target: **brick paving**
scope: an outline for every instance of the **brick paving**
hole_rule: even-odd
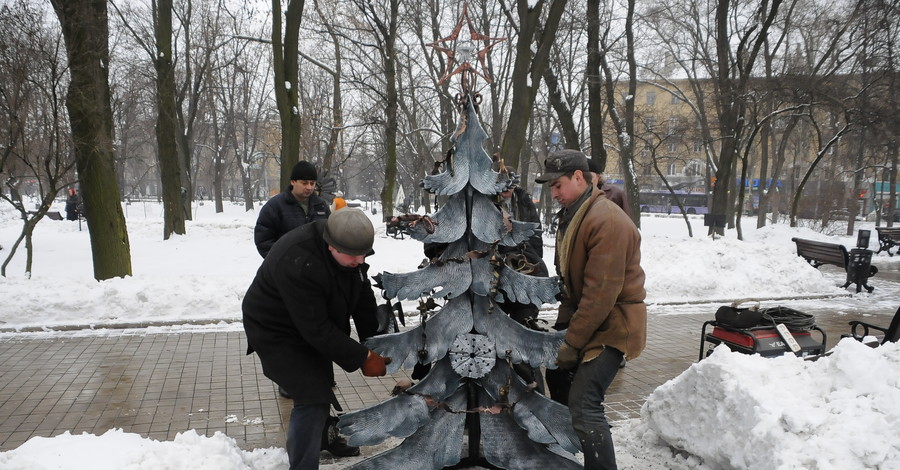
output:
[[[64,432],[102,434],[113,427],[158,440],[172,440],[177,433],[193,429],[203,436],[223,432],[245,449],[283,446],[291,401],[278,396],[277,387],[263,375],[257,357],[245,355],[246,341],[239,323],[216,331],[170,333],[149,333],[143,329],[81,332],[0,334],[0,452],[14,449],[33,436],[53,437]],[[656,387],[680,374],[698,359],[702,322],[712,319],[717,304],[697,305],[695,313],[666,314],[667,306],[651,307],[647,350],[620,372],[609,391],[606,403],[611,421],[637,417],[646,398]],[[348,411],[385,401],[397,380],[406,376],[405,372],[382,378],[365,378],[358,372],[349,374],[335,368],[339,399]],[[856,319],[887,324],[893,311],[875,312],[875,317],[854,313],[831,313],[825,308],[815,313],[818,325],[828,333],[827,347],[831,347],[848,331],[847,322]]]

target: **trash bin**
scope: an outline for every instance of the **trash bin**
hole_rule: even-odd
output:
[[[862,287],[866,288],[868,292],[872,292],[875,288],[868,286],[868,278],[876,274],[878,269],[870,265],[873,253],[871,250],[860,248],[855,248],[850,250],[847,269],[847,277],[845,287],[852,283],[856,283],[856,292],[859,293]]]

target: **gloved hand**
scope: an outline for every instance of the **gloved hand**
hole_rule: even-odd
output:
[[[383,357],[371,350],[369,350],[368,354],[361,368],[363,375],[370,377],[378,377],[386,375],[386,365],[391,363],[391,358],[387,357]]]
[[[556,363],[561,369],[571,370],[577,367],[579,360],[579,351],[577,350],[566,342],[565,342],[559,347]]]

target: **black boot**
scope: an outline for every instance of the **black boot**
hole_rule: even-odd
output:
[[[322,450],[326,450],[336,457],[350,457],[357,456],[361,453],[359,447],[348,445],[346,440],[339,434],[336,425],[339,418],[330,416],[326,421],[325,429],[323,429],[322,444]]]
[[[278,391],[281,396],[288,399],[292,398],[288,392],[283,388],[280,386],[278,386]]]

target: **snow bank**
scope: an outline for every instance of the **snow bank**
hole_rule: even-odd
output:
[[[843,339],[830,355],[813,362],[792,356],[768,358],[731,352],[725,347],[718,347],[711,356],[695,364],[679,376],[656,389],[649,397],[642,410],[642,418],[647,427],[672,446],[697,456],[709,465],[738,469],[900,469],[900,435],[897,431],[900,416],[900,344],[893,343],[873,349],[851,339]]]

